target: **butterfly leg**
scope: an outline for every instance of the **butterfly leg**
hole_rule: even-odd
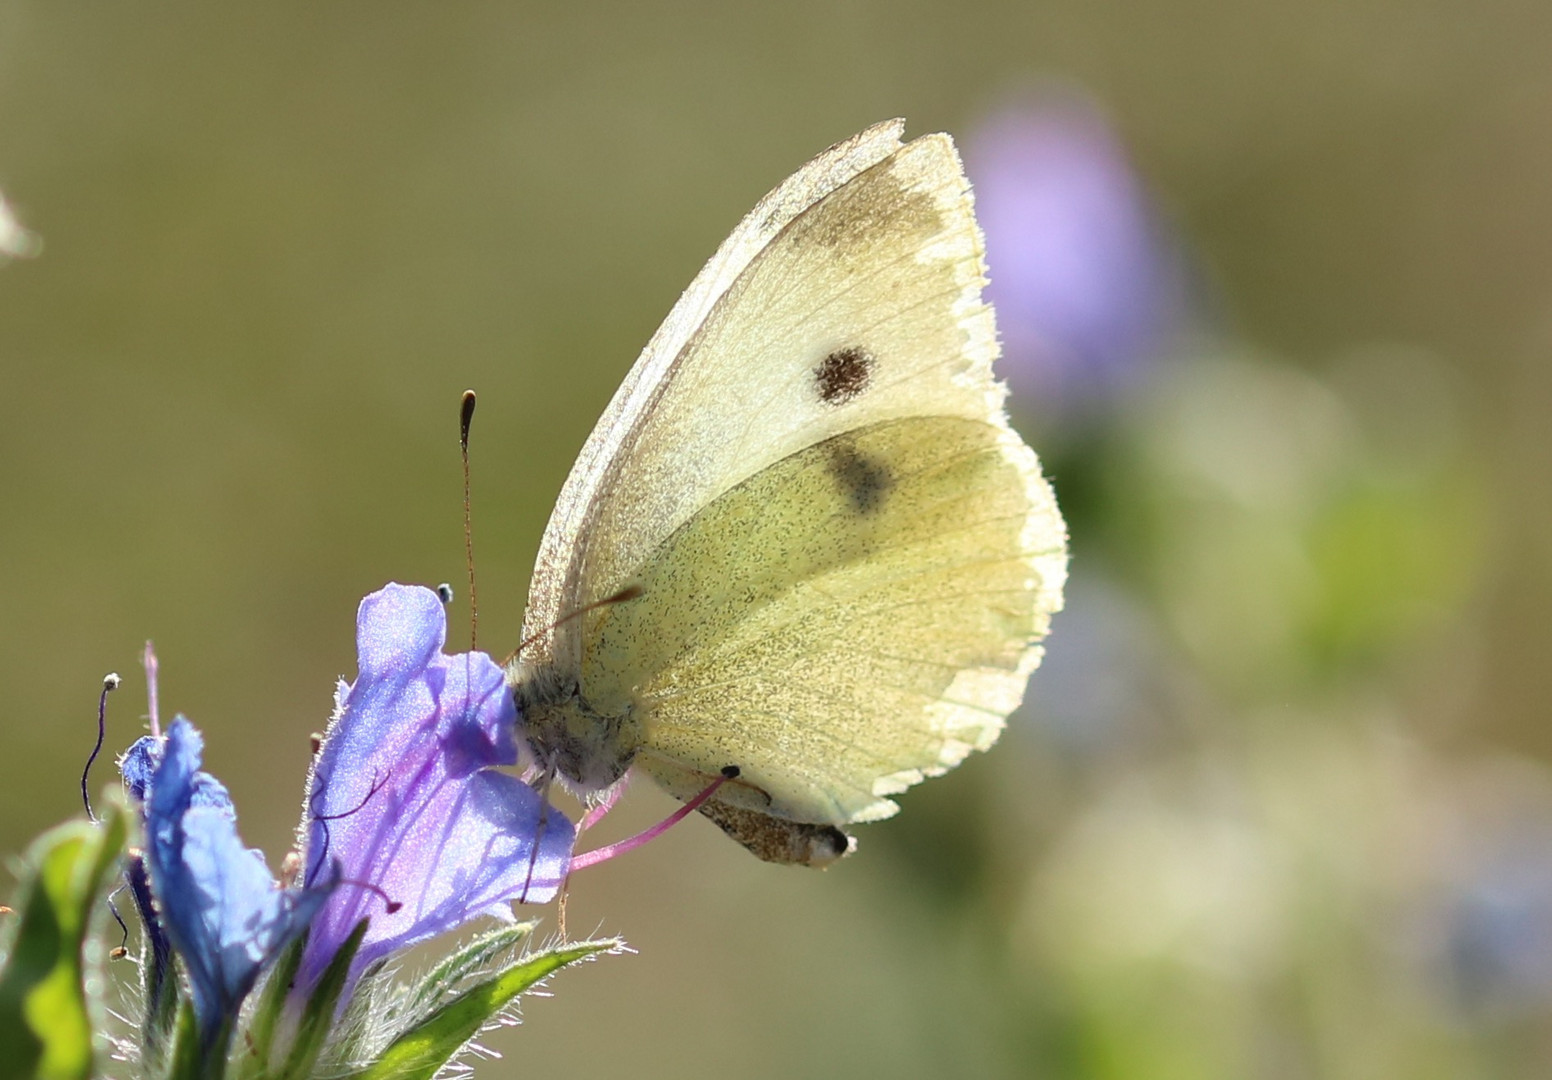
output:
[[[631,773],[627,772],[620,780],[604,791],[598,802],[587,811],[576,830],[578,835],[590,828],[595,826],[616,806],[623,795],[629,783]]]
[[[544,772],[537,782],[529,781],[540,795],[540,815],[532,842],[528,866],[523,888],[518,898],[518,903],[526,903],[528,892],[536,866],[542,839],[548,824],[548,818],[551,808],[549,801],[549,790],[554,777],[553,768]]]
[[[576,828],[576,836],[580,838],[581,834],[588,829],[597,825],[619,802],[628,786],[630,774],[628,773],[604,792],[598,802],[588,810]],[[562,940],[566,940],[566,910],[569,893],[569,873],[567,879],[562,882],[557,901],[557,913],[558,929]]]

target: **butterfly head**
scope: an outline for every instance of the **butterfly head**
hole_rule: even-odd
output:
[[[517,706],[517,735],[542,773],[556,777],[579,794],[589,795],[610,787],[622,777],[634,759],[639,741],[639,726],[628,709],[616,716],[603,715],[591,707],[582,695],[578,679],[552,664],[514,660],[507,666],[507,680]]]

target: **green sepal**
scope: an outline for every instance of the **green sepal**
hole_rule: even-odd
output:
[[[223,1080],[228,1062],[229,1048],[234,1034],[235,1026],[233,1018],[226,1018],[213,1033],[201,1033],[190,999],[185,998],[179,1006],[174,1026],[172,1051],[166,1075],[167,1080]]]
[[[25,860],[26,869],[17,893],[17,927],[0,981],[0,1062],[10,1075],[63,1080],[90,1076],[93,1062],[93,1018],[85,987],[83,949],[95,906],[99,903],[107,875],[117,866],[125,850],[129,825],[121,803],[108,801],[98,824],[78,820],[51,829],[32,843]]]
[[[206,1055],[200,1041],[198,1027],[190,999],[184,998],[178,1006],[172,1032],[172,1043],[166,1080],[204,1080],[207,1064]],[[224,1060],[217,1064],[217,1069],[224,1069]]]
[[[149,934],[143,934],[144,942],[141,955],[141,968],[144,975],[143,996],[148,1008],[142,1023],[143,1052],[154,1057],[166,1046],[172,1033],[182,999],[182,989],[177,973],[177,964],[174,954],[169,954],[159,980],[156,976]]]
[[[356,980],[342,1009],[336,1011],[336,1018],[323,1063],[326,1067],[347,1068],[347,1063],[371,1059],[375,1033],[385,1025],[391,1026],[402,996],[398,991],[386,956],[366,966]]]
[[[374,1063],[351,1076],[349,1080],[429,1080],[519,995],[562,968],[601,953],[618,951],[624,944],[616,939],[564,945],[522,958],[487,979],[476,983],[436,1008],[425,1019],[397,1037]]]
[[[418,1022],[431,1010],[461,989],[463,982],[473,974],[481,972],[496,962],[498,958],[514,950],[531,936],[537,924],[536,919],[498,928],[475,938],[445,958],[419,979],[403,1009],[412,1024]]]
[[[159,964],[155,952],[155,940],[148,927],[142,926],[139,963],[142,977],[142,1000],[146,1009],[141,1021],[141,1060],[149,1072],[155,1073],[168,1056],[174,1033],[182,992],[178,971],[178,961],[168,941],[166,954]],[[143,854],[138,855],[131,847],[125,871],[132,896],[136,874],[149,887]]]
[[[242,1078],[261,1077],[268,1074],[272,1046],[288,996],[297,974],[309,934],[305,931],[286,947],[268,973],[249,1018],[238,1073]]]
[[[349,970],[368,926],[368,919],[362,919],[336,953],[319,978],[300,1016],[291,1048],[277,1080],[307,1080],[332,1030],[337,1005],[348,980]]]

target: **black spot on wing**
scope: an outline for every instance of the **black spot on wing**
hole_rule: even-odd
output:
[[[844,495],[848,498],[857,512],[867,515],[878,510],[894,482],[887,465],[860,452],[853,445],[837,444],[832,446],[828,465],[829,471]]]
[[[813,369],[815,384],[820,400],[827,404],[838,405],[851,401],[862,393],[870,383],[876,361],[870,352],[860,346],[849,346],[830,353]]]

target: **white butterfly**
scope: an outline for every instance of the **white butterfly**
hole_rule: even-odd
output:
[[[607,790],[635,766],[683,801],[706,789],[729,764],[740,769],[700,810],[763,860],[824,866],[855,846],[840,826],[885,818],[898,810],[890,796],[994,743],[1038,661],[1051,614],[1060,608],[1067,560],[1065,527],[1035,455],[1008,425],[992,363],[998,353],[992,310],[982,301],[983,247],[967,183],[950,137],[939,133],[901,144],[902,121],[878,124],[821,154],[758,203],[694,280],[631,370],[581,452],[545,529],[524,622],[530,643],[509,669],[523,736],[541,768],[588,797]]]

